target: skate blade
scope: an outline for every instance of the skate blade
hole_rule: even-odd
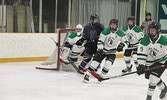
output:
[[[77,76],[81,77],[85,77],[84,76],[83,74],[79,74],[78,72]]]
[[[125,71],[127,72],[122,72],[122,74],[129,73],[133,71]]]

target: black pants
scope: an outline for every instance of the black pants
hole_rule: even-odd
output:
[[[108,60],[112,62],[112,64],[115,60],[116,56],[116,54],[102,54],[96,53],[95,57],[92,59],[94,60],[100,63],[101,63],[102,60],[106,57],[108,58],[105,60]]]
[[[132,54],[137,54],[137,48],[133,48],[135,49],[126,49],[124,53],[124,56],[128,56],[127,57],[131,56],[132,52],[134,53]]]
[[[93,61],[97,61],[97,62],[101,63],[104,58],[107,57],[107,59],[105,60],[111,61],[112,65],[114,63],[116,56],[116,54],[103,54],[105,53],[99,54],[101,53],[96,52],[96,54],[93,59]],[[90,67],[87,69],[90,71],[94,70]],[[105,72],[106,72],[106,71],[105,70]]]
[[[85,57],[84,62],[88,63],[91,59],[94,53],[95,54],[97,50],[97,44],[93,42],[89,42],[85,44],[85,50],[83,56]]]
[[[148,79],[149,79],[150,74],[151,74],[158,77],[159,79],[165,70],[166,68],[167,67],[162,67],[160,68],[159,68],[151,70],[145,72],[145,78]],[[154,67],[159,65],[163,65],[161,64],[155,64],[153,65],[149,68]]]

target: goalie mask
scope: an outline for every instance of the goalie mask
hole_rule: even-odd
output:
[[[161,28],[161,24],[157,22],[152,22],[149,26],[149,30],[148,34],[152,41],[156,41],[159,35]]]
[[[133,16],[129,17],[128,16],[127,22],[130,29],[134,27],[135,25],[135,17]]]
[[[83,33],[83,28],[81,24],[78,24],[76,27],[76,31],[78,36],[82,34],[80,33]]]
[[[118,19],[111,19],[109,25],[111,32],[113,32],[117,31],[118,25]]]

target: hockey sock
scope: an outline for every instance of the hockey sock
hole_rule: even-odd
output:
[[[95,71],[95,70],[99,64],[100,63],[96,61],[92,61],[92,62],[89,67],[87,71],[88,71],[90,74],[92,70]]]
[[[136,66],[137,68],[138,64],[137,59],[137,54],[133,54],[133,59]]]
[[[131,67],[131,60],[130,56],[128,57],[129,56],[124,56],[124,58],[126,65],[128,68]]]
[[[160,90],[164,90],[166,86],[166,85],[160,78],[160,80],[157,85]]]
[[[112,64],[112,62],[108,60],[107,61],[106,59],[105,64],[102,70],[102,75],[106,75],[109,71],[110,67]]]
[[[157,84],[160,80],[161,79],[156,76],[151,74],[150,73],[149,82],[149,87],[147,93],[147,95],[152,96],[157,85]]]

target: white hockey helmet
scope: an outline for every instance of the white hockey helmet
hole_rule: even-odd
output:
[[[77,35],[81,35],[82,31],[83,33],[83,28],[81,24],[78,24],[76,27],[76,29]]]

